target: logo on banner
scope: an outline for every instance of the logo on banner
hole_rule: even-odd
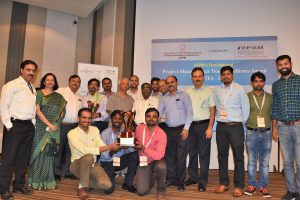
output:
[[[237,47],[237,52],[240,57],[240,55],[249,56],[262,56],[264,53],[264,46],[262,45],[241,45]]]

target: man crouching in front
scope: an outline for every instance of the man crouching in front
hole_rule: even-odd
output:
[[[106,190],[111,188],[112,186],[111,182],[108,176],[100,165],[96,163],[96,156],[103,152],[110,151],[115,151],[119,147],[118,143],[114,143],[107,146],[105,144],[102,140],[100,136],[98,128],[91,126],[92,118],[92,113],[90,109],[86,108],[81,108],[78,113],[78,118],[79,124],[76,128],[71,130],[68,134],[68,138],[69,144],[71,151],[71,163],[70,170],[74,175],[80,179],[78,191],[78,195],[79,199],[84,200],[88,199],[88,187]]]

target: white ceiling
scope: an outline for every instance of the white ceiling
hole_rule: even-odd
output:
[[[103,0],[13,0],[23,3],[40,7],[48,9],[50,9],[58,11],[63,12],[77,16],[83,17],[87,17]]]

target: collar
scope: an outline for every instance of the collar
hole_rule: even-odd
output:
[[[202,91],[206,89],[206,85],[205,87],[204,83],[200,89],[196,89],[194,85],[193,84],[192,89],[198,91]]]
[[[230,88],[235,86],[235,82],[233,80],[229,87],[227,87],[223,84],[222,83],[221,88],[225,88],[223,89],[227,88],[230,89]]]
[[[78,130],[80,134],[88,135],[90,131],[90,128],[88,128],[88,132],[87,133],[79,127],[79,124],[77,127],[77,131]]]
[[[28,85],[28,82],[31,86],[33,85],[29,82],[25,81],[25,79],[20,75],[18,78],[21,83]]]
[[[74,93],[73,92],[68,85],[67,89],[70,93],[71,91],[72,94],[76,96],[79,95],[78,91],[77,89],[76,93]]]
[[[177,89],[174,95],[179,94],[181,92]],[[169,92],[164,95],[166,96],[171,96],[170,92]]]
[[[281,75],[280,80],[286,80],[284,81],[295,78],[297,75],[295,74],[294,73],[293,71],[291,75],[288,79],[284,79]]]

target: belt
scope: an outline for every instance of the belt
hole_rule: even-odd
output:
[[[22,120],[12,117],[11,118],[11,122],[21,122],[25,123],[32,122],[32,120],[30,119],[26,120]]]
[[[217,121],[218,123],[226,126],[231,126],[238,125],[242,125],[242,122],[225,122]]]
[[[271,130],[270,128],[255,128],[247,127],[247,129],[251,131],[264,132]]]
[[[294,125],[299,123],[300,121],[300,119],[293,121],[280,121],[286,125]]]
[[[209,122],[209,119],[206,119],[206,120],[192,121],[193,126],[194,125],[201,124]]]

